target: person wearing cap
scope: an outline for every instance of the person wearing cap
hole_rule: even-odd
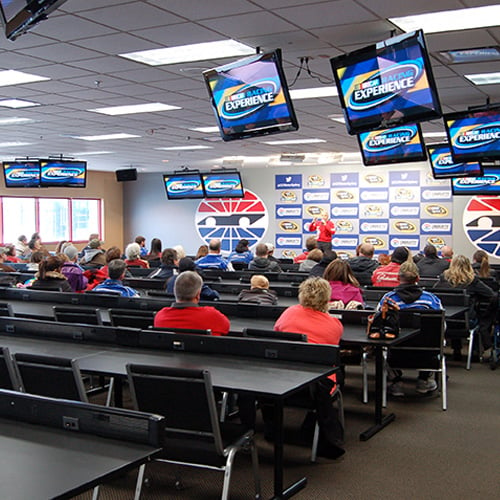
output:
[[[103,243],[100,239],[92,239],[88,245],[88,249],[85,250],[83,256],[80,260],[80,264],[84,266],[100,267],[105,265],[106,263],[105,251],[101,248]]]
[[[246,239],[241,239],[237,244],[233,252],[230,253],[228,259],[229,262],[242,262],[248,264],[253,259],[253,255],[249,248],[249,241]]]
[[[86,289],[89,280],[84,276],[82,268],[76,263],[78,256],[78,249],[72,245],[67,245],[62,253],[68,258],[68,261],[64,262],[61,268],[61,273],[65,276],[74,292],[80,292]]]
[[[86,246],[80,251],[78,257],[80,261],[83,257],[86,250],[90,249],[90,247],[89,245],[91,241],[95,239],[100,240],[100,238],[99,234],[95,233],[91,233],[89,236],[88,242]]]
[[[411,252],[405,247],[396,247],[391,256],[391,262],[385,266],[381,266],[374,270],[371,279],[373,286],[388,287],[395,287],[399,285],[399,269],[402,263],[406,261],[410,258],[411,260]]]
[[[15,272],[15,269],[7,264],[5,264],[5,263],[7,259],[8,249],[5,247],[0,247],[0,270],[6,272]]]
[[[241,291],[238,297],[238,301],[243,302],[248,302],[260,304],[276,305],[278,301],[277,295],[275,291],[269,289],[269,281],[264,275],[255,275],[251,277],[250,285],[250,289]]]

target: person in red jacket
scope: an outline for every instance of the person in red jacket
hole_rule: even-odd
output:
[[[327,212],[323,212],[321,218],[315,218],[312,222],[309,227],[309,231],[318,231],[319,233],[317,239],[317,247],[324,252],[332,249],[332,237],[335,233],[335,226],[332,220],[330,220]]]

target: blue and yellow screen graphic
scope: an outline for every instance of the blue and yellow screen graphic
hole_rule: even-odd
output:
[[[482,174],[482,169],[480,164],[476,162],[462,163],[454,162],[451,153],[449,146],[447,144],[428,146],[429,155],[433,171],[434,178],[442,178],[466,176],[477,176]]]
[[[43,187],[57,187],[61,186],[68,187],[85,187],[86,183],[86,162],[70,161],[72,162],[55,160],[53,161],[42,161],[40,163],[40,185]]]
[[[458,195],[479,195],[477,194],[486,195],[500,195],[500,168],[488,168],[481,177],[465,177],[452,180],[452,186],[453,194]]]
[[[164,175],[164,181],[168,199],[204,198],[204,193],[200,173],[194,174],[170,175]]]
[[[40,168],[38,162],[4,162],[3,164],[5,181],[6,187],[38,187],[40,180]]]

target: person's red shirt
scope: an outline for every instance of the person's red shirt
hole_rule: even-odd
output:
[[[309,252],[307,251],[305,251],[301,254],[300,254],[293,259],[293,262],[296,263],[300,263],[304,262],[307,258]]]
[[[125,262],[127,265],[128,266],[145,268],[149,268],[149,264],[147,261],[140,259],[134,259],[132,260],[126,259]]]
[[[325,242],[330,242],[332,238],[333,234],[335,234],[335,227],[334,223],[330,219],[325,222],[323,219],[311,222],[309,227],[309,231],[314,231],[319,230],[319,234],[316,241]]]
[[[212,331],[212,335],[216,336],[227,335],[230,328],[230,322],[228,318],[214,307],[208,306],[199,306],[193,303],[175,303],[170,307],[166,307],[162,309],[155,315],[154,322],[154,327],[167,328],[175,328],[198,329],[204,330],[209,329]]]
[[[392,262],[387,265],[376,268],[373,273],[371,278],[373,286],[388,287],[395,287],[400,284],[399,277],[399,270],[401,264]]]

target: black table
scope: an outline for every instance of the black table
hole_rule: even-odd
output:
[[[11,420],[0,418],[1,477],[2,498],[13,500],[22,500],[40,498],[49,499],[61,499],[70,498],[89,489],[122,472],[139,466],[159,450],[146,445],[105,438]]]

